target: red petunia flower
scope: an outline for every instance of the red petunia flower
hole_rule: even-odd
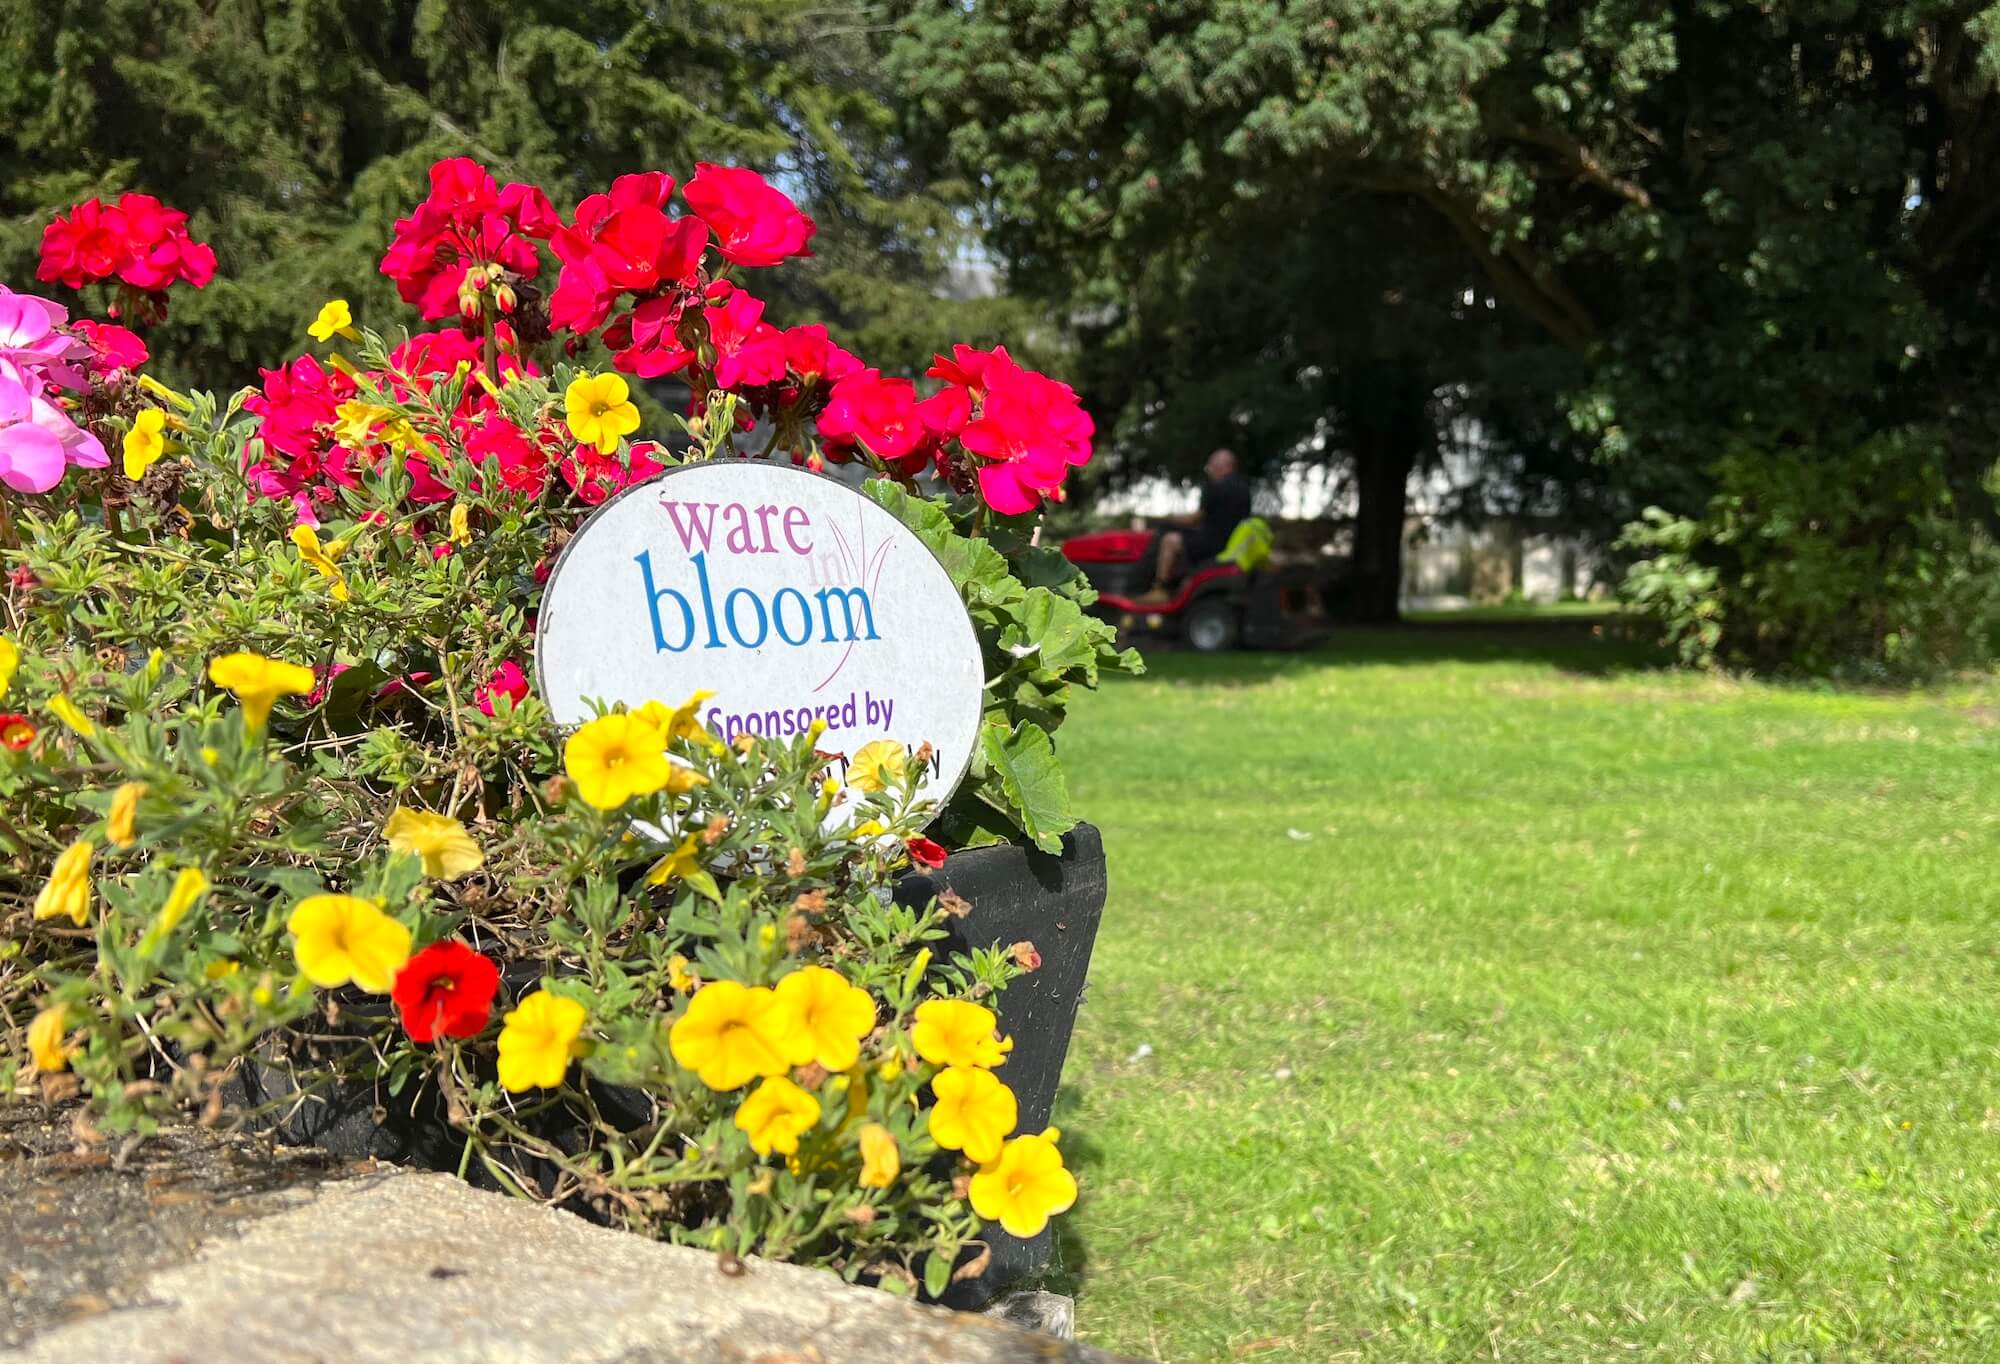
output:
[[[470,1038],[481,1032],[488,1023],[499,982],[499,970],[492,961],[456,939],[435,942],[410,958],[394,979],[391,994],[405,1028],[415,1042],[432,1044],[440,1034],[456,1038]]]
[[[906,839],[906,848],[913,863],[934,869],[942,866],[947,858],[947,850],[941,845],[923,836],[917,836]]]
[[[0,744],[12,751],[23,751],[32,744],[37,735],[37,729],[25,715],[18,713],[0,714]]]
[[[791,256],[811,256],[808,244],[817,227],[812,219],[800,211],[791,199],[751,170],[698,163],[696,175],[682,192],[689,206],[714,231],[721,255],[732,263],[748,266],[772,266]]]

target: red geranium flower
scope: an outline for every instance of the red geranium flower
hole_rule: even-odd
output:
[[[179,280],[201,289],[214,277],[216,256],[208,245],[194,241],[185,230],[187,215],[148,195],[125,193],[111,206],[93,198],[77,205],[66,215],[59,215],[45,228],[37,278],[79,289],[89,282],[116,278],[144,293],[160,293]]]
[[[958,346],[950,362],[940,356],[930,372],[951,386],[925,404],[924,418],[943,435],[953,426],[964,449],[978,459],[977,476],[981,494],[989,505],[1005,515],[1035,510],[1045,496],[1057,493],[1070,468],[1089,461],[1095,425],[1070,386],[1021,367],[1000,347],[989,353]]]
[[[614,493],[664,470],[666,465],[653,457],[661,452],[657,443],[635,442],[629,448],[629,466],[620,463],[617,457],[601,455],[594,446],[580,446],[559,465],[560,471],[580,502],[593,506],[600,504]]]
[[[784,332],[785,357],[788,368],[804,385],[823,380],[829,384],[836,383],[864,368],[858,358],[830,340],[826,326],[820,324],[805,324],[790,328]]]
[[[771,266],[795,255],[812,255],[808,245],[817,228],[813,220],[799,210],[791,199],[751,170],[698,163],[696,175],[683,192],[687,203],[715,233],[724,259],[745,266]]]
[[[918,412],[913,382],[906,379],[884,379],[876,369],[863,369],[837,382],[818,424],[822,436],[837,445],[861,444],[880,459],[897,464],[901,472],[912,475],[928,456],[925,446],[930,434]]]
[[[916,836],[906,840],[906,848],[913,863],[936,869],[943,865],[948,854],[943,846],[926,837]]]
[[[407,1032],[415,1042],[430,1044],[441,1034],[457,1038],[475,1037],[488,1023],[500,978],[496,964],[456,939],[435,942],[412,957],[395,977],[391,993]]]
[[[0,744],[13,751],[22,751],[31,745],[37,734],[36,726],[24,715],[19,713],[0,714]]]
[[[516,707],[528,696],[529,686],[523,670],[518,663],[508,660],[501,663],[486,682],[476,688],[474,698],[479,710],[491,718],[495,713],[495,697],[506,696]]]
[[[764,304],[743,290],[734,290],[720,305],[710,305],[707,310],[710,338],[716,352],[714,383],[723,389],[737,389],[781,382],[785,377],[787,361],[784,335],[771,325],[761,320]]]
[[[84,319],[80,319],[70,324],[72,330],[84,338],[93,353],[89,365],[97,371],[106,372],[120,369],[135,370],[149,359],[149,352],[143,341],[133,332],[121,326]]]
[[[708,239],[708,226],[696,217],[670,218],[665,211],[676,182],[662,172],[619,176],[608,194],[590,195],[579,204],[572,224],[559,228],[550,243],[564,265],[550,304],[550,326],[585,334],[603,325],[619,295],[628,292],[641,300],[634,312],[620,319],[610,343],[618,351],[617,367],[650,378],[678,369],[690,357],[679,346],[675,335],[682,312],[699,284],[699,267]]]
[[[480,297],[490,291],[499,312],[512,313],[517,299],[506,277],[525,280],[538,274],[541,261],[533,241],[548,237],[561,223],[543,191],[529,184],[511,183],[501,188],[479,163],[462,157],[437,162],[430,170],[431,191],[409,217],[397,220],[393,243],[379,265],[382,272],[394,280],[404,301],[418,306],[424,319],[438,319],[457,313],[471,318],[481,311]]]

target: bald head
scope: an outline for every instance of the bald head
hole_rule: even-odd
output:
[[[1210,455],[1205,465],[1205,472],[1210,480],[1220,480],[1236,472],[1237,468],[1237,458],[1232,450],[1225,448],[1219,448]]]

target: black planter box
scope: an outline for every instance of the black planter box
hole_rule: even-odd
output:
[[[1060,856],[1013,844],[953,853],[941,868],[903,876],[894,893],[899,902],[919,906],[948,888],[971,905],[964,917],[948,920],[951,947],[961,951],[1031,941],[1041,956],[1041,967],[1011,984],[996,1002],[1001,1030],[1015,1045],[1000,1073],[1018,1098],[1020,1133],[1037,1133],[1049,1125],[1107,891],[1102,841],[1096,828],[1083,823],[1064,839]],[[282,1066],[250,1063],[238,1071],[231,1099],[264,1112],[263,1123],[290,1141],[321,1147],[344,1157],[376,1159],[431,1169],[457,1171],[465,1143],[447,1119],[441,1097],[430,1083],[393,1097],[373,1086],[301,1095]],[[974,1308],[1048,1264],[1053,1240],[1050,1230],[1023,1240],[993,1226],[985,1232],[992,1258],[982,1273],[953,1284],[942,1299],[948,1306]],[[638,1091],[593,1085],[601,1112],[638,1127],[650,1118],[650,1102]],[[341,1009],[357,1018],[378,1018],[392,1008],[387,998],[345,993]],[[502,996],[513,999],[534,985],[531,975],[507,971]],[[498,1187],[476,1161],[466,1172],[474,1184]],[[567,1148],[565,1132],[537,1133]]]
[[[1083,823],[1064,839],[1060,857],[1018,844],[980,848],[953,854],[938,871],[906,875],[895,892],[899,902],[921,904],[948,887],[972,905],[965,917],[950,921],[952,945],[961,951],[1031,941],[1043,958],[1040,968],[1010,985],[996,1002],[1002,1034],[1014,1038],[1014,1048],[999,1073],[1019,1100],[1019,1133],[1038,1133],[1049,1125],[1107,892],[1106,866],[1101,839],[1096,827]],[[980,1275],[952,1284],[941,1300],[954,1307],[975,1309],[1009,1286],[1044,1268],[1052,1255],[1053,1233],[1048,1229],[1029,1239],[1016,1238],[994,1225],[985,1230],[992,1260]]]

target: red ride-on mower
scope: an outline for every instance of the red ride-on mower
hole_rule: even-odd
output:
[[[1259,518],[1241,525],[1220,559],[1194,565],[1182,578],[1167,603],[1137,601],[1152,585],[1157,557],[1157,531],[1113,530],[1081,535],[1062,542],[1063,553],[1083,571],[1100,595],[1091,611],[1124,632],[1176,636],[1199,652],[1218,652],[1237,647],[1267,649],[1303,647],[1326,634],[1323,616],[1324,574],[1309,567],[1275,566],[1267,558],[1271,531]]]

